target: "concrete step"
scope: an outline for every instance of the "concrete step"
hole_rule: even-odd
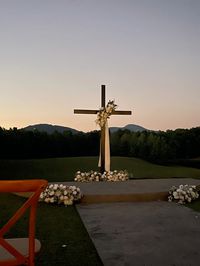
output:
[[[200,180],[196,179],[184,178],[171,178],[169,179],[151,179],[133,180],[114,182],[90,182],[86,183],[80,182],[65,182],[66,185],[74,185],[80,188],[84,196],[81,201],[81,203],[86,204],[100,203],[119,202],[144,202],[162,200],[167,200],[168,193],[169,189],[173,186],[178,186],[182,184],[195,185],[200,185]]]

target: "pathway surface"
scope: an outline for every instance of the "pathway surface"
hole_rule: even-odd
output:
[[[195,212],[188,208],[174,203],[169,203],[165,201],[153,201],[149,202],[121,202],[77,205],[77,209],[90,235],[105,266],[196,266],[200,265],[200,213]],[[161,179],[159,180],[137,180],[125,182],[106,183],[76,183],[81,189],[85,195],[113,195],[138,194],[167,192],[172,185],[187,184],[199,184],[200,180],[186,179]]]
[[[103,262],[104,266],[196,266],[200,265],[200,214],[186,207],[174,203],[162,202],[135,202],[133,203],[110,203],[83,205],[78,205],[77,209]]]

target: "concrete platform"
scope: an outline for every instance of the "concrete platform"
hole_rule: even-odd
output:
[[[200,185],[200,180],[184,178],[173,178],[171,179],[160,179],[132,180],[124,182],[93,182],[89,183],[69,182],[65,182],[66,185],[74,185],[79,187],[84,195],[82,202],[84,204],[77,204],[76,207],[87,230],[102,260],[104,266],[196,266],[200,264],[200,213],[195,212],[188,208],[181,205],[160,200],[166,199],[169,190],[173,184],[177,186],[181,184]]]
[[[82,204],[75,205],[87,230],[102,260],[104,266],[109,266],[113,265],[118,266],[196,266],[200,264],[200,213],[194,211],[184,206],[159,200],[166,199],[169,190],[173,184],[177,186],[181,184],[200,185],[200,180],[188,179],[162,179],[132,180],[125,182],[120,182],[110,183],[106,182],[96,183],[69,183],[79,187],[84,194]]]
[[[77,205],[76,207],[101,258],[104,266],[194,266],[198,266],[200,262],[200,213],[195,212],[188,208],[174,203],[161,201],[157,202],[137,202],[115,203],[109,203],[82,205]]]
[[[159,200],[167,200],[168,191],[173,185],[177,186],[181,184],[200,185],[200,180],[196,179],[182,178],[172,178],[170,179],[150,179],[136,180],[132,180],[121,182],[91,182],[87,183],[77,182],[66,182],[67,185],[74,185],[80,188],[84,196],[81,202],[87,204],[117,202],[143,202]]]

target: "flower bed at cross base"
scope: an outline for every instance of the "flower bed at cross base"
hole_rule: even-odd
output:
[[[42,201],[48,203],[64,204],[65,206],[70,205],[71,205],[75,202],[78,202],[82,197],[83,196],[79,188],[75,186],[66,186],[62,184],[49,184],[46,189],[41,193],[40,197],[40,201]]]
[[[192,201],[193,200],[197,199],[199,196],[199,192],[198,194],[197,187],[194,185],[179,185],[179,187],[174,186],[173,185],[169,191],[168,201],[171,202],[171,201],[175,201],[181,204],[188,203]]]
[[[126,170],[116,171],[118,170],[104,172],[102,175],[100,172],[90,170],[92,171],[88,172],[82,172],[78,171],[76,172],[74,180],[78,182],[86,182],[97,181],[95,182],[104,181],[108,181],[112,182],[119,181],[125,181],[129,179],[128,177],[128,173]]]

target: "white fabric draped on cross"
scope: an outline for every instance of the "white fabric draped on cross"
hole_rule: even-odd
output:
[[[105,164],[104,169],[105,167],[105,171],[110,171],[110,148],[109,133],[108,123],[106,120],[105,127]],[[100,146],[100,150],[99,161],[98,166],[101,167],[101,155],[102,157],[101,150],[101,144]]]

